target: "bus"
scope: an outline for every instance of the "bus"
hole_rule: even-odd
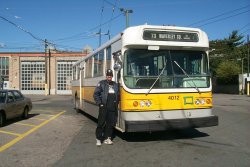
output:
[[[94,90],[99,81],[106,78],[105,73],[106,69],[114,69],[114,75],[113,80],[119,84],[120,92],[120,99],[116,127],[120,132],[144,132],[161,131],[175,129],[195,128],[217,126],[218,124],[218,116],[214,115],[212,109],[212,90],[211,75],[209,69],[209,61],[208,57],[209,47],[209,41],[206,33],[199,29],[193,28],[172,26],[140,25],[139,26],[129,27],[111,39],[89,54],[78,61],[73,65],[72,84],[72,92],[75,109],[79,111],[81,110],[93,117],[97,118],[98,114],[98,107],[95,103],[93,96]]]

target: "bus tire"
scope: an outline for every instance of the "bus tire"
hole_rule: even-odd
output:
[[[74,100],[75,102],[75,109],[78,114],[80,111],[80,107],[79,109],[80,105],[80,100],[76,95]]]

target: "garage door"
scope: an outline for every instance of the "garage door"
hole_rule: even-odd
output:
[[[60,94],[70,94],[72,93],[71,88],[71,83],[72,69],[72,65],[76,62],[74,61],[57,61],[57,92],[55,93]]]
[[[25,94],[45,94],[45,63],[43,62],[31,61],[29,62],[21,62],[21,92]]]

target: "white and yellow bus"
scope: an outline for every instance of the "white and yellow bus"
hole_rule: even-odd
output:
[[[84,112],[96,118],[98,114],[98,107],[95,103],[93,97],[94,89],[99,81],[106,78],[105,73],[106,69],[114,69],[114,75],[113,80],[119,83],[120,87],[120,101],[116,128],[123,132],[159,131],[163,130],[174,129],[207,127],[218,125],[218,116],[212,114],[212,86],[208,59],[209,41],[206,33],[196,28],[191,28],[171,26],[162,26],[142,25],[128,28],[73,65],[72,86],[72,90],[75,108]]]

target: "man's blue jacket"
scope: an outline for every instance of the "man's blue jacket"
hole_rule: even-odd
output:
[[[106,106],[107,102],[108,95],[109,91],[109,84],[107,80],[103,80],[99,82],[95,89],[93,96],[96,103],[98,105],[102,104]],[[119,87],[117,83],[113,81],[109,81],[114,83],[113,84],[113,85],[116,97],[116,102],[118,105],[120,98],[120,96]]]

